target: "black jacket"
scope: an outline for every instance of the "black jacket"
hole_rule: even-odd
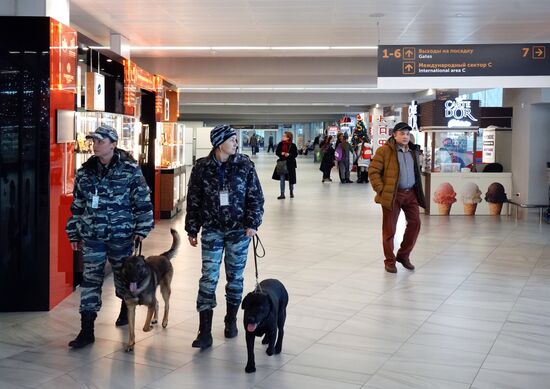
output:
[[[237,154],[230,157],[228,161],[222,165],[225,173],[224,183],[229,192],[229,206],[220,206],[220,192],[222,188],[218,172],[219,163],[211,156],[200,158],[196,163],[191,173],[187,196],[187,208],[185,222],[185,230],[192,236],[196,236],[202,227],[206,230],[227,231],[250,228],[257,230],[262,222],[264,198],[261,186],[253,163],[247,155]]]
[[[286,160],[288,173],[284,178],[291,184],[296,184],[296,171],[297,165],[296,160],[298,153],[297,146],[292,142],[289,149],[289,157],[282,157],[282,143],[284,143],[280,141],[276,149],[276,154],[279,158],[278,161]],[[272,177],[272,179],[276,180],[280,180],[275,167]]]

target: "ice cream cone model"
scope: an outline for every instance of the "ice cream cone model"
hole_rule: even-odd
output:
[[[477,184],[471,182],[467,182],[462,189],[462,200],[464,207],[464,215],[475,215],[476,210],[477,208],[477,204],[482,201],[481,196],[482,193]]]
[[[441,215],[449,215],[451,208],[452,204],[456,202],[456,194],[451,184],[447,182],[443,182],[445,183],[440,184],[434,193],[433,200],[438,206],[440,216]]]
[[[502,209],[503,203],[488,203],[490,216],[491,215],[500,215]]]
[[[440,204],[442,203],[438,204],[439,214],[442,215],[449,215],[451,210],[452,204]]]
[[[497,182],[490,185],[486,194],[485,199],[488,203],[490,215],[500,215],[502,208],[502,204],[508,201],[503,185]]]
[[[470,215],[475,215],[476,210],[477,206],[477,203],[469,204],[464,203],[464,214],[467,215],[472,216]]]

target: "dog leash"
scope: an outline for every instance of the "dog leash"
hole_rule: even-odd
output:
[[[260,258],[264,258],[266,253],[265,254],[265,249],[258,235],[257,234],[252,237],[253,249],[254,256],[255,270],[256,285],[255,292],[262,292],[259,282],[258,265],[257,259]],[[260,245],[263,253],[264,254],[260,255],[258,253],[258,248]]]
[[[140,257],[142,250],[142,241],[137,239],[134,242],[134,255],[137,256],[139,255]]]

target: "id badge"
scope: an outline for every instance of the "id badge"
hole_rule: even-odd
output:
[[[224,191],[220,191],[220,206],[229,206],[229,192],[225,190]]]
[[[99,207],[99,196],[97,195],[93,195],[92,200],[91,208],[96,209]]]
[[[95,193],[92,197],[92,203],[91,205],[92,209],[97,209],[99,206],[99,198],[97,190],[97,188],[96,187]]]

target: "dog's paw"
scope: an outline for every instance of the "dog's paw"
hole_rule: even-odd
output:
[[[247,364],[247,366],[245,368],[245,372],[248,373],[252,373],[256,371],[256,369],[255,365],[251,365]]]
[[[134,344],[127,344],[125,348],[125,351],[128,352],[132,352],[134,349]]]
[[[163,321],[162,326],[164,328],[166,328],[168,324],[168,321]]]
[[[152,319],[151,324],[152,325],[154,325],[158,323],[158,321],[155,317],[155,319]]]
[[[276,345],[274,352],[275,355],[276,353],[276,355],[281,353],[282,349],[282,346],[277,347]]]
[[[269,343],[269,338],[268,340],[267,334],[262,340],[261,344],[262,343],[264,345]]]
[[[274,352],[273,353],[273,349],[272,347],[268,347],[266,351],[266,353],[268,356],[272,356]]]
[[[146,325],[143,327],[143,331],[146,332],[148,332],[152,330],[153,328],[153,326],[151,325]]]

